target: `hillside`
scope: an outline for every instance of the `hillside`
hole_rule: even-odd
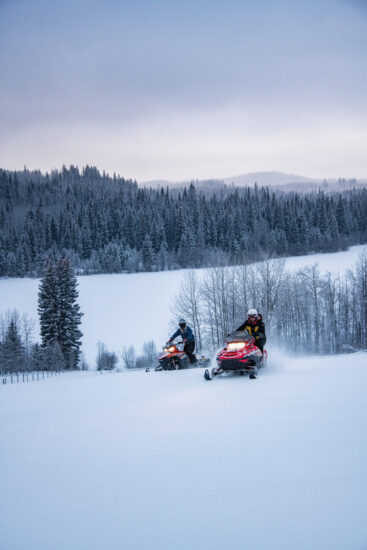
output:
[[[66,253],[79,273],[111,273],[161,270],[219,265],[228,265],[256,260],[263,254],[284,256],[345,250],[348,246],[367,242],[367,189],[359,189],[331,195],[322,191],[308,193],[281,192],[265,187],[218,187],[218,182],[208,182],[207,188],[191,185],[183,190],[154,189],[139,188],[134,181],[99,173],[97,169],[87,166],[81,172],[74,166],[47,174],[27,171],[18,172],[0,171],[0,276],[20,277],[40,275],[47,260]]]

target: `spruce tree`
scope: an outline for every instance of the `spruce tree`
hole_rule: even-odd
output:
[[[342,199],[341,195],[339,195],[338,202],[336,208],[336,219],[339,233],[343,234],[347,234],[348,232],[348,226],[345,211],[344,203]]]
[[[59,292],[56,277],[55,267],[51,260],[48,260],[45,266],[39,289],[38,298],[38,311],[40,322],[40,330],[42,345],[43,349],[58,339],[58,327],[59,326],[58,317],[59,300],[58,293]]]
[[[38,311],[40,320],[42,347],[54,349],[54,343],[59,345],[65,362],[66,368],[71,369],[77,368],[80,352],[82,334],[79,328],[82,315],[79,304],[77,302],[78,294],[76,277],[73,272],[70,259],[62,256],[55,264],[48,262],[40,285],[38,303]]]
[[[25,350],[19,332],[16,320],[12,318],[7,328],[4,340],[1,345],[0,352],[0,363],[2,368],[6,371],[13,371],[24,370],[25,366],[26,358]]]
[[[142,251],[144,268],[148,271],[151,271],[152,268],[155,260],[155,253],[153,247],[152,241],[149,234],[147,232],[144,239]]]
[[[77,303],[78,295],[77,284],[77,279],[74,274],[70,259],[67,257],[61,257],[57,263],[56,268],[59,303],[58,314],[58,340],[68,369],[76,369],[79,361],[82,333],[79,328],[82,315],[79,304]]]

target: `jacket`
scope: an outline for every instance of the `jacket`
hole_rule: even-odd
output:
[[[194,333],[193,332],[191,328],[187,325],[184,331],[181,331],[180,327],[171,337],[170,340],[171,341],[178,336],[181,335],[182,339],[185,343],[189,343],[195,341]]]
[[[239,331],[243,331],[247,330],[251,335],[255,337],[256,341],[260,340],[261,339],[266,339],[265,328],[265,326],[262,320],[262,318],[261,314],[258,314],[256,323],[250,323],[248,319],[236,330]]]

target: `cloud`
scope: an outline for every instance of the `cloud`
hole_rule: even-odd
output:
[[[365,162],[357,153],[364,138],[362,123],[367,109],[366,20],[342,1],[315,2],[214,0],[162,2],[99,1],[57,2],[18,0],[0,4],[0,124],[0,165],[21,168],[25,162],[32,167],[47,168],[73,162],[80,165],[86,162],[138,178],[169,177],[174,179],[223,175],[257,169],[276,168],[314,175],[316,170],[329,174],[342,170],[360,174]],[[354,147],[350,145],[349,131],[355,134]]]
[[[241,173],[262,170],[273,170],[290,171],[314,177],[364,177],[367,173],[367,161],[364,153],[367,140],[367,116],[350,117],[350,113],[333,112],[318,113],[317,119],[308,120],[305,113],[295,114],[296,104],[288,113],[292,116],[286,117],[284,112],[269,107],[260,114],[257,105],[232,105],[222,109],[190,111],[165,111],[139,122],[134,122],[127,126],[90,124],[86,126],[76,123],[53,126],[49,125],[40,126],[0,143],[0,148],[9,160],[8,168],[16,168],[21,161],[31,168],[41,168],[49,170],[60,166],[65,162],[81,165],[94,163],[100,168],[142,181],[157,178],[163,178],[176,180],[217,177],[225,177]]]

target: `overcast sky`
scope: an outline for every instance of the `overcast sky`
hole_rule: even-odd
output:
[[[47,170],[71,164],[82,166],[88,164],[138,180],[224,177],[254,171],[277,170],[313,177],[367,177],[367,2],[359,0],[174,0],[100,0],[0,0],[0,167],[11,169],[36,168]]]

